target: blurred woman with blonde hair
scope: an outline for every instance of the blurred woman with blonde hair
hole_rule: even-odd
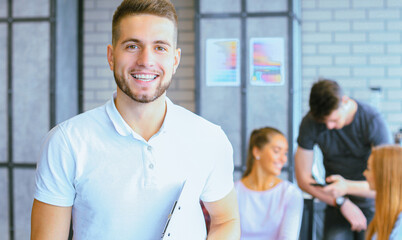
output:
[[[375,216],[368,227],[366,240],[402,240],[402,147],[395,145],[387,145],[374,148],[368,161],[367,169],[365,170],[364,174],[371,189],[376,190]]]
[[[279,130],[269,127],[253,130],[250,137],[247,161],[247,167],[242,178],[234,184],[237,191],[241,224],[241,240],[264,240],[268,239],[283,240],[297,240],[299,236],[303,207],[303,198],[301,190],[295,185],[286,180],[282,180],[279,176],[283,167],[287,163],[288,143],[285,137]]]

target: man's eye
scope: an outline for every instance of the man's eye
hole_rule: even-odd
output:
[[[127,48],[130,49],[136,49],[139,48],[135,45],[128,45]]]
[[[157,49],[155,50],[162,51],[166,51],[166,48],[159,46],[155,48]]]

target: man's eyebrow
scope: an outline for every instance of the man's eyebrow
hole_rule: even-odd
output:
[[[170,47],[171,47],[171,44],[167,41],[162,40],[158,40],[153,42],[156,44],[161,44],[166,45]]]
[[[135,43],[139,43],[143,42],[138,39],[132,38],[129,39],[125,40],[120,44],[125,44],[130,42]],[[154,44],[161,44],[166,45],[170,47],[171,47],[171,45],[168,41],[162,40],[157,40],[152,43]]]
[[[129,42],[140,43],[141,41],[137,39],[131,38],[126,40],[125,40],[121,43],[124,44],[125,44]]]

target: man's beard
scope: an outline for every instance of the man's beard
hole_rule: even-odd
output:
[[[137,102],[144,103],[148,103],[152,102],[160,97],[169,87],[171,83],[171,79],[165,83],[161,81],[157,87],[153,95],[152,96],[142,95],[137,95],[133,93],[129,87],[128,82],[130,80],[127,80],[122,77],[118,77],[114,71],[114,75],[115,81],[120,90],[123,92],[133,100]]]

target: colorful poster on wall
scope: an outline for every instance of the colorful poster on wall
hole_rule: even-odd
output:
[[[240,84],[239,49],[239,43],[238,39],[207,39],[206,44],[206,86],[239,86]]]
[[[251,38],[250,41],[250,74],[251,78],[250,83],[252,85],[268,86],[283,85],[285,81],[284,40],[283,38]]]

